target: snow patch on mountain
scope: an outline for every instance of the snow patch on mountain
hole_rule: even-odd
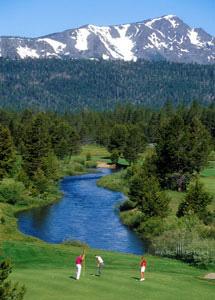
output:
[[[215,55],[210,55],[212,56],[208,56],[208,60],[210,61],[214,61],[215,59]]]
[[[125,61],[137,60],[135,59],[137,59],[132,50],[133,50],[134,46],[134,43],[130,37],[126,35],[127,33],[127,31],[130,26],[130,25],[126,24],[128,25],[116,26],[115,28],[118,32],[119,33],[119,37],[114,39],[112,39],[112,44],[115,46],[116,50]]]
[[[134,54],[132,50],[134,46],[134,44],[131,38],[127,35],[127,31],[130,25],[126,25],[116,26],[114,27],[117,32],[118,32],[118,36],[112,36],[111,33],[111,27],[100,27],[93,25],[89,25],[90,30],[95,34],[98,35],[101,41],[107,50],[110,55],[115,59],[122,59],[126,61],[136,60],[136,56]],[[108,56],[107,54],[104,55]]]
[[[167,48],[169,46],[165,43],[163,42],[161,42],[160,38],[157,37],[156,33],[152,33],[148,38],[153,45],[157,48],[159,49],[163,48]]]
[[[101,27],[93,25],[89,25],[90,30],[100,38],[100,40],[103,44],[107,51],[107,54],[104,55],[107,55],[109,58],[109,55],[113,57],[112,58],[116,59],[120,59],[120,58],[119,54],[116,53],[113,48],[111,44],[112,36],[111,38],[110,29],[109,27]]]
[[[206,43],[210,46],[215,46],[215,41],[214,43],[212,38],[212,40]]]
[[[90,34],[89,30],[85,28],[81,28],[77,30],[77,34],[75,48],[81,51],[87,51],[88,49],[88,37]]]
[[[177,16],[173,15],[167,15],[163,17],[164,19],[168,20],[171,24],[173,28],[175,28],[179,26],[179,24],[180,23],[176,22],[175,17]]]
[[[26,46],[22,47],[24,46],[20,46],[16,48],[17,50],[17,52],[22,59],[27,58],[39,58],[39,55],[35,49],[32,49]]]
[[[155,18],[151,20],[146,22],[145,25],[151,29],[153,29],[153,24],[158,21],[164,20],[164,19],[170,22],[173,28],[175,28],[179,26],[179,23],[175,21],[176,16],[174,15],[167,15],[159,18]]]
[[[188,36],[190,40],[191,44],[195,45],[199,47],[203,47],[204,45],[204,43],[202,43],[198,34],[195,30],[196,29],[192,29],[188,31]]]
[[[145,23],[145,25],[151,29],[153,29],[152,26],[155,22],[160,20],[163,18],[155,18]]]
[[[109,60],[110,58],[108,55],[104,54],[103,53],[102,58],[105,60]]]
[[[56,53],[58,53],[62,51],[63,51],[64,48],[66,48],[66,44],[60,42],[52,39],[50,38],[41,38],[37,40],[40,42],[44,42],[49,44],[53,49]]]

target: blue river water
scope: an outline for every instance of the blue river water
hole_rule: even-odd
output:
[[[121,193],[108,190],[97,186],[96,182],[100,177],[111,173],[110,169],[98,169],[99,173],[93,173],[77,176],[69,176],[64,178],[61,182],[61,189],[64,194],[63,198],[58,202],[46,207],[38,208],[23,212],[18,215],[18,226],[21,232],[31,235],[50,243],[60,243],[67,240],[78,240],[87,243],[90,247],[95,248],[135,254],[142,254],[144,249],[143,244],[135,234],[120,222],[116,206],[126,197]]]

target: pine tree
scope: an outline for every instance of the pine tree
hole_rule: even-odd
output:
[[[50,152],[50,140],[48,132],[48,126],[46,118],[44,114],[40,113],[34,117],[31,123],[27,129],[24,143],[24,147],[25,149],[23,157],[25,170],[28,175],[28,176],[32,177],[34,174],[38,169],[42,169],[43,167],[44,158],[48,156]]]
[[[112,129],[109,142],[108,149],[110,152],[117,151],[119,151],[118,152],[120,156],[123,152],[125,148],[127,136],[127,129],[125,125],[117,124]]]
[[[3,126],[0,123],[0,178],[4,177],[6,174],[10,173],[10,172],[13,167],[15,159],[15,151],[12,139],[10,132],[8,128]]]
[[[145,138],[143,134],[138,126],[130,125],[127,129],[128,133],[127,133],[125,146],[123,151],[123,155],[126,160],[131,164],[131,162],[134,162],[137,158],[139,153],[140,153],[144,150],[145,142]]]
[[[19,286],[17,283],[13,284],[9,281],[7,279],[10,274],[12,271],[12,267],[10,261],[6,260],[0,263],[0,299],[3,300],[7,300],[11,299],[16,300],[22,300],[24,296],[26,290],[24,286]]]
[[[129,198],[132,202],[136,203],[136,205],[141,211],[145,216],[146,218],[155,217],[163,217],[167,216],[168,212],[169,199],[164,192],[161,191],[160,186],[158,180],[154,176],[149,174],[148,170],[142,169],[143,170],[139,170],[131,179],[129,185]]]
[[[194,118],[190,120],[184,120],[182,116],[175,114],[162,125],[159,132],[159,139],[156,146],[157,158],[156,162],[158,173],[158,178],[164,186],[167,186],[169,181],[175,178],[178,183],[180,183],[186,173],[188,177],[194,172],[199,172],[206,163],[210,150],[210,136],[207,130],[197,118]]]
[[[62,158],[77,153],[77,152],[79,148],[79,142],[80,138],[76,132],[67,122],[63,121],[57,120],[53,125],[51,129],[50,130],[51,140],[52,146],[57,157]]]
[[[189,186],[189,188],[184,201],[180,204],[178,209],[177,216],[180,217],[191,214],[196,214],[200,219],[205,217],[207,213],[207,206],[211,203],[213,198],[212,197],[209,193],[204,190],[204,186],[203,185],[199,180],[200,179],[195,179]]]

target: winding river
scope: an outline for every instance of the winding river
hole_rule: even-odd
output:
[[[99,178],[112,172],[110,169],[98,169],[99,173],[93,173],[77,176],[69,176],[64,178],[61,182],[61,189],[64,194],[63,198],[58,202],[46,207],[38,208],[23,212],[18,215],[18,224],[19,228],[23,233],[34,236],[50,243],[60,243],[67,240],[78,240],[86,243],[94,248],[137,254],[142,254],[143,250],[143,243],[139,240],[137,236],[120,222],[116,205],[125,198],[122,193],[111,191],[97,186],[96,182]]]

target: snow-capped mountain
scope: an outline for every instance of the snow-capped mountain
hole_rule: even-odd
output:
[[[64,31],[37,38],[5,37],[0,37],[0,57],[5,57],[13,59],[38,58],[47,58],[54,57],[58,58],[87,59],[96,59],[113,60],[136,61],[137,59],[156,60],[164,60],[187,63],[194,62],[204,64],[215,62],[215,38],[207,33],[202,28],[191,28],[175,15],[167,15],[161,17],[130,24],[126,24],[113,26],[102,26],[88,25],[78,28]]]

